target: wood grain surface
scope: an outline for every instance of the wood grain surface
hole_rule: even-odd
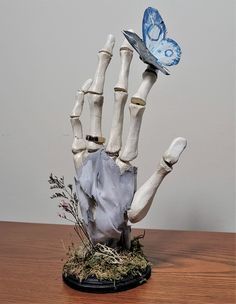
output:
[[[65,258],[65,250],[63,246],[67,247],[74,237],[73,227],[64,225],[30,224],[20,223],[0,222],[0,303],[22,303],[26,304],[47,303],[67,304],[74,303],[88,304],[95,303],[129,304],[134,303],[138,304],[167,303],[177,304],[182,303],[202,303],[227,304],[236,303],[235,256],[235,234],[227,233],[192,232],[159,230],[147,230],[143,243],[146,254],[153,265],[152,275],[147,283],[131,290],[110,294],[94,294],[79,292],[71,289],[62,282],[61,271]],[[141,230],[134,230],[133,234],[140,234]]]

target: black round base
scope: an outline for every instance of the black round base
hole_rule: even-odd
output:
[[[134,276],[129,276],[121,280],[113,282],[114,281],[100,281],[95,278],[89,278],[80,282],[79,280],[72,276],[62,276],[65,283],[72,288],[80,291],[96,293],[108,293],[122,291],[130,289],[138,286],[144,283],[150,278],[151,274],[151,268],[152,267],[148,266],[147,267],[144,271],[142,271],[140,276],[132,277]]]

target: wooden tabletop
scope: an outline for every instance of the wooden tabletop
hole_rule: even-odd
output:
[[[22,303],[26,304],[47,303],[67,304],[74,303],[87,304],[98,303],[127,304],[134,303],[147,304],[156,303],[191,304],[203,303],[225,304],[236,303],[235,262],[235,234],[227,233],[194,232],[159,230],[146,230],[146,234],[143,240],[144,249],[146,254],[153,265],[152,275],[146,284],[127,291],[110,294],[93,294],[81,292],[71,289],[62,282],[61,275],[62,266],[65,261],[65,252],[63,245],[67,246],[74,237],[72,226],[58,225],[34,224],[0,222],[0,303]],[[133,234],[139,234],[140,230],[134,230]]]

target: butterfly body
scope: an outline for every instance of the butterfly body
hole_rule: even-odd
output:
[[[145,10],[143,18],[142,28],[143,36],[143,40],[135,33],[128,31],[123,31],[126,38],[138,53],[142,61],[161,71],[168,76],[170,74],[166,66],[170,66],[178,64],[181,54],[181,50],[178,44],[172,39],[166,38],[167,30],[164,22],[158,11],[154,8],[149,7]]]

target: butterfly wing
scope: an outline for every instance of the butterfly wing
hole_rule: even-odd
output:
[[[166,35],[167,31],[165,24],[162,18],[157,9],[150,7],[148,7],[145,11],[143,17],[142,26],[143,40],[146,46],[150,51],[154,48],[156,48],[160,41],[164,39]]]
[[[146,54],[148,51],[143,41],[142,40],[136,33],[125,30],[124,29],[123,33],[126,38],[131,45],[138,53],[143,61],[146,56]]]
[[[166,37],[167,30],[164,22],[159,12],[154,8],[150,7],[145,10],[143,18],[142,28],[143,34],[143,40],[146,46],[151,53],[157,60],[160,65],[170,66],[178,64],[181,54],[181,49],[177,43],[172,39]]]
[[[162,65],[161,65],[153,54],[151,54],[142,40],[137,34],[129,31],[123,31],[123,33],[131,45],[138,53],[140,55],[140,59],[145,63],[150,65],[156,69],[157,69],[163,72],[164,74],[169,75],[169,71]]]
[[[181,55],[181,49],[177,42],[172,39],[168,38],[167,38],[163,40],[158,44],[158,48],[154,48],[151,50],[150,51],[157,59],[160,64],[167,66],[177,65],[179,63]]]

